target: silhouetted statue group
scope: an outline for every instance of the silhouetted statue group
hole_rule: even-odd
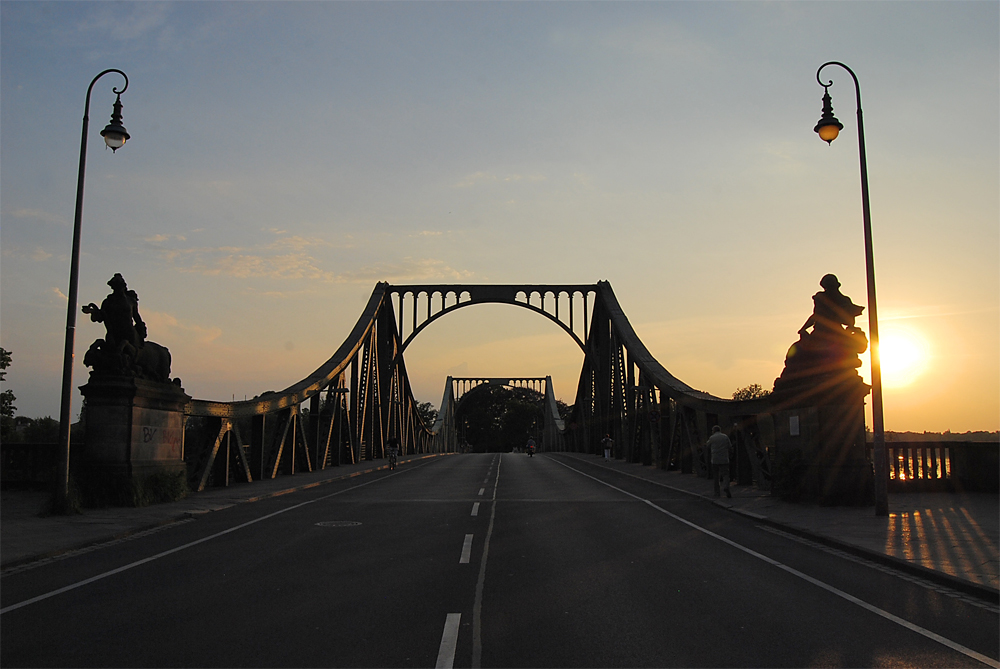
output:
[[[868,341],[864,333],[853,324],[864,308],[852,303],[851,299],[840,292],[840,283],[835,275],[827,274],[819,282],[824,290],[813,295],[814,307],[813,313],[799,330],[799,340],[790,347],[786,356],[784,369],[780,377],[775,381],[774,392],[779,395],[789,395],[833,391],[846,382],[855,384],[861,379],[855,370],[862,365],[859,355],[867,349]]]
[[[158,382],[170,382],[171,357],[168,349],[152,341],[146,341],[147,328],[138,311],[138,298],[135,291],[129,290],[121,274],[116,273],[108,283],[113,292],[104,299],[100,307],[93,303],[82,307],[83,313],[89,314],[92,321],[105,323],[106,337],[95,341],[85,355],[84,364],[92,368],[95,374],[130,376]],[[173,381],[179,386],[179,378]]]

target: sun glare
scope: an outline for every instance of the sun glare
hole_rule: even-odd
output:
[[[910,385],[927,370],[930,360],[930,347],[921,334],[913,330],[894,325],[887,325],[880,329],[880,353],[883,387],[901,387]]]

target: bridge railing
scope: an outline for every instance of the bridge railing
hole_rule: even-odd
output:
[[[615,443],[615,455],[629,461],[709,476],[708,454],[703,447],[713,425],[720,425],[730,436],[737,448],[735,471],[742,483],[752,482],[765,489],[771,488],[774,426],[769,424],[771,407],[767,398],[741,401],[723,399],[690,387],[669,373],[649,352],[626,317],[609,283],[602,281],[598,285],[574,407],[569,422],[566,444],[572,450],[594,454],[602,453],[601,440],[608,434]]]
[[[458,431],[455,418],[456,410],[456,405],[453,388],[452,377],[448,376],[446,381],[445,388],[435,424],[432,429],[433,435],[433,444],[435,452],[458,452],[460,448]]]
[[[566,430],[565,423],[560,413],[558,404],[555,395],[551,376],[546,376],[545,389],[545,397],[543,409],[542,451],[561,451],[566,449]]]
[[[1000,491],[1000,442],[935,441],[931,442],[886,442],[890,492],[996,492]],[[868,443],[868,458],[872,458],[872,445]]]
[[[328,360],[305,379],[279,392],[267,392],[251,400],[228,402],[191,400],[186,413],[185,453],[191,484],[198,491],[210,485],[228,485],[231,480],[250,481],[383,457],[385,444],[391,437],[399,437],[402,454],[430,452],[437,447],[433,432],[422,422],[400,353],[401,343],[386,283],[377,284],[362,314],[348,337]]]

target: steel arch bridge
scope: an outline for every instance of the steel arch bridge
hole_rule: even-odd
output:
[[[743,481],[769,486],[773,428],[767,419],[773,410],[769,398],[739,401],[723,399],[697,390],[677,379],[650,354],[623,312],[609,282],[592,284],[492,285],[447,284],[393,285],[378,282],[356,325],[334,354],[310,375],[280,392],[269,392],[250,400],[229,402],[192,400],[186,409],[185,456],[193,486],[198,490],[236,480],[250,481],[384,457],[384,443],[392,436],[399,436],[402,454],[458,451],[458,433],[453,417],[460,394],[486,382],[512,383],[523,379],[447,378],[436,424],[424,424],[407,376],[403,353],[413,339],[433,322],[461,308],[490,303],[522,307],[554,322],[581,348],[584,358],[570,417],[564,425],[557,412],[550,378],[545,376],[546,424],[541,449],[598,453],[605,434],[614,438],[616,455],[630,461],[703,474],[708,469],[701,447],[714,423],[730,428],[738,451],[736,472]]]

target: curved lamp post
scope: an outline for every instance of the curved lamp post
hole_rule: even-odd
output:
[[[119,69],[106,69],[96,76],[88,87],[83,118],[71,262],[61,394],[59,467],[56,494],[58,505],[64,508],[69,491],[69,466],[72,384],[78,284],[81,228],[89,119],[89,109],[92,90],[97,81],[106,74],[118,73],[125,79],[125,86],[120,90],[113,88],[116,98],[110,123],[100,133],[108,147],[115,151],[123,146],[130,137],[122,124],[120,95],[128,88],[128,76]]]
[[[885,445],[877,310],[867,168],[860,89],[856,74],[847,66],[834,60],[821,65],[816,74],[817,81],[824,89],[822,117],[813,130],[830,145],[844,127],[833,114],[832,103],[828,90],[834,81],[823,82],[819,75],[825,67],[832,65],[841,67],[852,76],[856,88],[858,132],[860,157],[861,183],[867,278],[867,292],[869,315],[873,428],[874,438],[875,512],[877,516],[888,516],[887,485],[887,467]]]

